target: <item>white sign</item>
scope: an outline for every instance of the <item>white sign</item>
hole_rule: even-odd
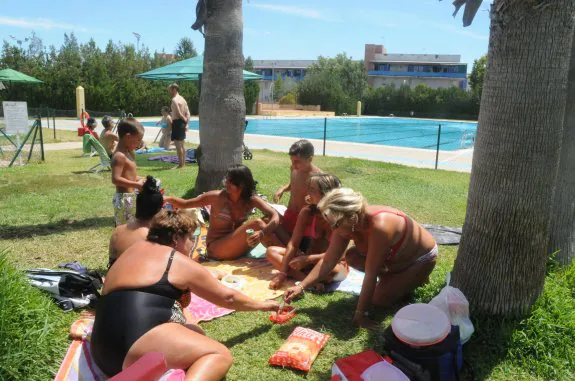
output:
[[[29,123],[27,107],[27,102],[15,102],[6,101],[2,102],[4,114],[4,122],[6,126],[6,133],[12,133],[27,132],[29,128]]]

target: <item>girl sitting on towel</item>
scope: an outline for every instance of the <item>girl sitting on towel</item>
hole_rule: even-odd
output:
[[[155,179],[151,176],[147,176],[146,181],[136,198],[136,208],[135,219],[130,220],[127,224],[118,226],[113,232],[109,244],[109,260],[108,269],[113,264],[122,253],[132,245],[137,242],[146,240],[151,222],[152,218],[161,210],[163,203],[163,197]]]
[[[344,254],[349,265],[365,273],[362,288],[353,321],[360,326],[372,327],[374,323],[366,316],[371,305],[387,307],[401,299],[429,280],[429,276],[436,265],[438,250],[436,243],[431,234],[422,227],[414,220],[401,211],[387,206],[369,205],[362,195],[348,188],[338,188],[331,191],[319,202],[318,207],[327,223],[331,226],[334,233],[324,258],[299,285],[288,289],[285,296],[286,301],[290,301],[307,287],[329,276]],[[351,240],[354,244],[349,246]]]
[[[166,197],[165,201],[171,203],[174,208],[196,208],[204,206],[210,206],[210,222],[206,241],[208,258],[220,260],[233,260],[245,254],[252,248],[261,242],[266,246],[276,241],[274,232],[279,222],[279,214],[268,204],[256,195],[256,183],[249,168],[243,165],[235,165],[229,168],[223,181],[224,189],[219,191],[209,191],[195,198],[186,200],[174,197]],[[267,223],[260,219],[248,220],[249,213],[255,208],[259,209],[266,217]],[[249,235],[245,232],[249,229],[255,230],[254,234]]]
[[[283,285],[288,276],[300,281],[304,279],[311,269],[322,259],[328,247],[332,232],[331,228],[321,216],[317,205],[325,194],[333,189],[341,187],[341,182],[337,177],[329,174],[321,173],[310,176],[307,199],[308,205],[299,212],[294,230],[286,248],[274,246],[267,247],[266,257],[280,272],[274,276],[269,285],[270,289],[278,289]],[[325,282],[341,281],[347,276],[349,269],[345,261],[340,261]],[[304,237],[304,233],[309,225],[312,237]],[[325,283],[317,283],[316,288],[323,289]]]

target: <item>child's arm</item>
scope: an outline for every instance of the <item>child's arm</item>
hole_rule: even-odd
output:
[[[299,213],[293,233],[287,245],[285,255],[282,261],[282,266],[281,270],[283,275],[287,276],[287,273],[290,267],[290,263],[294,258],[297,253],[299,247],[303,238],[304,232],[307,225],[309,224],[311,215],[308,208],[303,208]]]
[[[116,154],[113,158],[111,163],[112,169],[112,182],[115,186],[125,188],[134,188],[141,189],[145,181],[141,179],[137,181],[130,180],[124,177],[123,176],[123,172],[124,166],[126,162],[126,157],[122,154]]]
[[[275,203],[279,202],[283,194],[284,193],[291,190],[291,181],[290,183],[284,186],[279,188],[277,192],[274,194],[274,198],[273,199]]]
[[[184,208],[182,209],[200,207],[202,206],[211,205],[216,202],[218,197],[219,197],[220,191],[211,191],[203,194],[197,197],[190,199],[184,199],[170,196],[164,197],[164,201],[172,204],[174,208]]]

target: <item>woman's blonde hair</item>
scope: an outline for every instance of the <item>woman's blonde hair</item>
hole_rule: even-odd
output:
[[[169,210],[163,209],[153,217],[147,238],[148,241],[168,246],[173,246],[174,240],[180,237],[184,237],[191,234],[196,230],[197,224],[197,219],[184,210]]]
[[[326,195],[329,191],[338,188],[342,186],[341,182],[337,176],[325,173],[319,173],[311,176],[310,178],[310,182],[316,185],[322,197]]]
[[[338,226],[342,220],[358,219],[360,215],[364,213],[367,203],[365,198],[358,192],[356,192],[349,188],[336,188],[327,193],[321,200],[317,206],[326,220],[331,226]]]

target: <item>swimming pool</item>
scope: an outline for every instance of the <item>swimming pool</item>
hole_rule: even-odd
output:
[[[336,117],[327,119],[326,140],[427,149],[435,149],[437,144],[438,127],[441,123],[441,136],[440,149],[450,151],[473,147],[477,124],[472,122],[457,122],[428,120],[405,118],[366,118]],[[317,118],[315,119],[259,119],[249,120],[246,133],[253,134],[324,140],[324,119]],[[189,123],[189,129],[198,130],[199,122],[196,120]],[[144,125],[153,126],[156,122],[143,122]]]

